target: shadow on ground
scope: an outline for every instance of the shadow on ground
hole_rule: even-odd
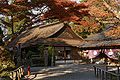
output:
[[[97,80],[94,75],[93,67],[90,65],[75,64],[67,64],[63,65],[59,65],[54,67],[32,67],[31,70],[31,76],[30,76],[26,79],[31,80]]]

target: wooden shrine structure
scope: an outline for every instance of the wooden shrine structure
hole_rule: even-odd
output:
[[[120,51],[120,36],[118,35],[119,36],[114,36],[114,37],[110,35],[106,35],[105,33],[110,31],[111,29],[112,31],[113,26],[109,26],[109,27],[105,29],[105,30],[100,33],[94,34],[85,39],[84,40],[82,44],[80,44],[79,48],[83,50],[87,50],[88,51],[89,59],[95,58],[98,59],[97,55],[98,56],[101,57],[105,58],[104,57],[108,59],[109,58],[113,60],[114,62],[114,60],[118,60],[118,58],[116,54],[116,51],[118,55]],[[102,55],[99,55],[100,54]]]
[[[57,60],[68,60],[66,59],[78,60],[80,59],[78,51],[78,46],[82,43],[83,39],[75,33],[67,23],[61,22],[57,22],[55,23],[50,24],[46,25],[45,25],[34,27],[21,33],[16,39],[15,38],[11,44],[10,42],[10,47],[18,46],[18,44],[21,44],[21,48],[25,48],[28,47],[35,45],[42,45],[46,46],[46,48],[49,46],[53,46],[58,52]],[[47,49],[45,49],[44,54],[47,55]]]
[[[88,38],[84,39],[83,43],[79,45],[81,46],[78,47],[86,49],[106,49],[104,48],[108,49],[110,48],[113,49],[118,48],[119,50],[120,46],[120,36],[118,35],[113,37],[110,35],[106,35],[105,33],[110,31],[111,29],[112,31],[112,26],[109,27],[105,29],[105,30],[100,33],[94,34],[89,36]]]

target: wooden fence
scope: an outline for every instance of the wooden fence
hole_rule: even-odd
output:
[[[120,73],[119,72],[120,66],[106,66],[106,70],[103,69],[97,66],[94,66],[95,75],[97,78],[97,80],[120,80]],[[109,68],[114,68],[112,67],[117,68],[117,72],[115,71],[109,71]]]
[[[24,66],[20,66],[20,67],[11,72],[10,73],[10,78],[13,80],[21,80],[21,79],[24,74]]]
[[[106,66],[106,71],[109,71],[110,68],[117,68],[117,74],[119,74],[120,72],[120,66]]]

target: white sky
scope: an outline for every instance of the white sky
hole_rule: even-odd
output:
[[[81,3],[79,2],[83,0],[70,0],[73,1],[77,1],[75,2],[79,3]]]

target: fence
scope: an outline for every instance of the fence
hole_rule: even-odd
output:
[[[97,80],[120,80],[120,73],[119,72],[120,66],[111,66],[106,66],[106,70],[103,70],[102,68],[95,66],[94,67],[95,75],[97,78]],[[108,71],[110,67],[114,67],[115,68],[116,67],[117,69],[117,73],[114,71]]]
[[[21,66],[15,70],[11,72],[10,73],[10,78],[13,80],[21,80],[21,78],[24,74],[24,66]]]
[[[120,66],[106,66],[106,71],[109,71],[109,68],[117,68],[117,74],[119,74],[120,72]]]

